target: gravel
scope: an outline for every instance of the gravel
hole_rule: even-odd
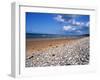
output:
[[[26,57],[26,67],[38,67],[53,66],[58,66],[73,65],[85,65],[89,63],[89,55],[90,57],[89,52],[89,37],[84,37],[86,38],[83,38],[75,40],[75,42],[71,44],[67,44],[67,43],[63,45],[61,45],[57,47],[51,47],[45,51],[41,51],[33,52],[33,55],[29,57]]]

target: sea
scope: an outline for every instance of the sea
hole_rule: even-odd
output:
[[[41,38],[61,38],[59,39],[64,38],[80,38],[89,36],[89,34],[79,35],[67,35],[55,34],[46,34],[34,33],[26,33],[26,37],[27,39],[31,39],[32,38],[33,39],[38,38],[36,39]]]

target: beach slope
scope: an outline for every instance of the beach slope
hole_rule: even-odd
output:
[[[42,40],[26,40],[26,59],[25,63],[26,65],[24,66],[29,67],[37,67],[52,66],[58,66],[73,65],[85,65],[89,63],[89,37],[81,37],[83,38],[71,39],[58,39]]]

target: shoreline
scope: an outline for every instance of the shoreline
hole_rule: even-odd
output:
[[[57,40],[68,39],[68,40],[75,39],[80,39],[85,37],[61,37],[59,38],[26,38],[26,41],[33,41],[37,40],[35,41],[46,40]]]

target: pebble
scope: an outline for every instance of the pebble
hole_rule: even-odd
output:
[[[76,40],[73,44],[65,44],[60,46],[54,47],[49,48],[48,50],[44,51],[41,52],[41,51],[34,52],[31,58],[27,58],[29,59],[26,58],[26,64],[25,62],[26,65],[24,66],[29,67],[39,67],[50,66],[54,66],[61,65],[59,66],[72,65],[85,65],[89,63],[89,37],[87,37],[85,38],[80,39]]]

